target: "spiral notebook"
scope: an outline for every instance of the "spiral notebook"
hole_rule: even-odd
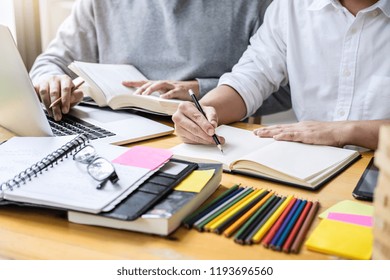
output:
[[[108,211],[112,209],[156,171],[146,168],[113,163],[119,179],[116,183],[107,182],[103,189],[96,189],[98,182],[89,175],[86,169],[86,164],[79,163],[74,160],[72,155],[86,144],[87,139],[83,136],[65,136],[61,137],[15,137],[0,146],[0,205],[13,203],[22,204],[32,204],[69,210],[75,210],[92,213],[98,213]],[[104,144],[94,144],[97,154],[107,160],[112,161],[127,152],[128,148]]]

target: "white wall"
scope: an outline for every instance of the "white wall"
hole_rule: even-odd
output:
[[[0,24],[7,26],[10,28],[12,35],[13,33],[14,38],[16,38],[15,16],[14,9],[14,5],[13,0],[3,0],[1,1],[0,2]]]

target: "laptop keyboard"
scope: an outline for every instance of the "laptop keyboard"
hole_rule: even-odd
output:
[[[57,122],[52,118],[47,115],[46,116],[54,134],[54,135],[59,136],[79,134],[83,134],[87,135],[90,140],[93,140],[110,136],[114,136],[115,134],[109,131],[77,118],[69,115],[64,115],[61,120]]]

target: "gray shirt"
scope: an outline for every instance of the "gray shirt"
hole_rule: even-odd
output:
[[[61,26],[55,38],[44,53],[37,58],[30,73],[33,80],[37,81],[40,76],[66,74],[75,77],[67,67],[72,61],[77,60],[89,62],[120,64],[132,64],[142,72],[150,80],[199,80],[201,97],[217,85],[219,77],[225,72],[229,72],[247,48],[250,38],[262,23],[264,13],[271,0],[248,1],[244,0],[133,0],[82,0],[76,2],[71,14]],[[271,107],[278,111],[281,103]]]

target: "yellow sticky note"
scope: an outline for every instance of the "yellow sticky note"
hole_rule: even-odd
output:
[[[356,259],[367,260],[371,258],[373,243],[373,239],[372,228],[333,220],[323,219],[310,236],[304,245],[310,250],[317,251],[323,253],[338,256],[347,259]]]
[[[334,205],[323,212],[319,215],[319,218],[327,218],[329,212],[341,213],[350,214],[362,215],[369,216],[373,216],[374,210],[373,206],[350,200],[344,200]]]
[[[194,171],[188,176],[178,185],[175,188],[175,190],[180,191],[194,192],[199,193],[207,183],[212,177],[214,173],[214,172],[213,168],[212,170],[196,170]]]

